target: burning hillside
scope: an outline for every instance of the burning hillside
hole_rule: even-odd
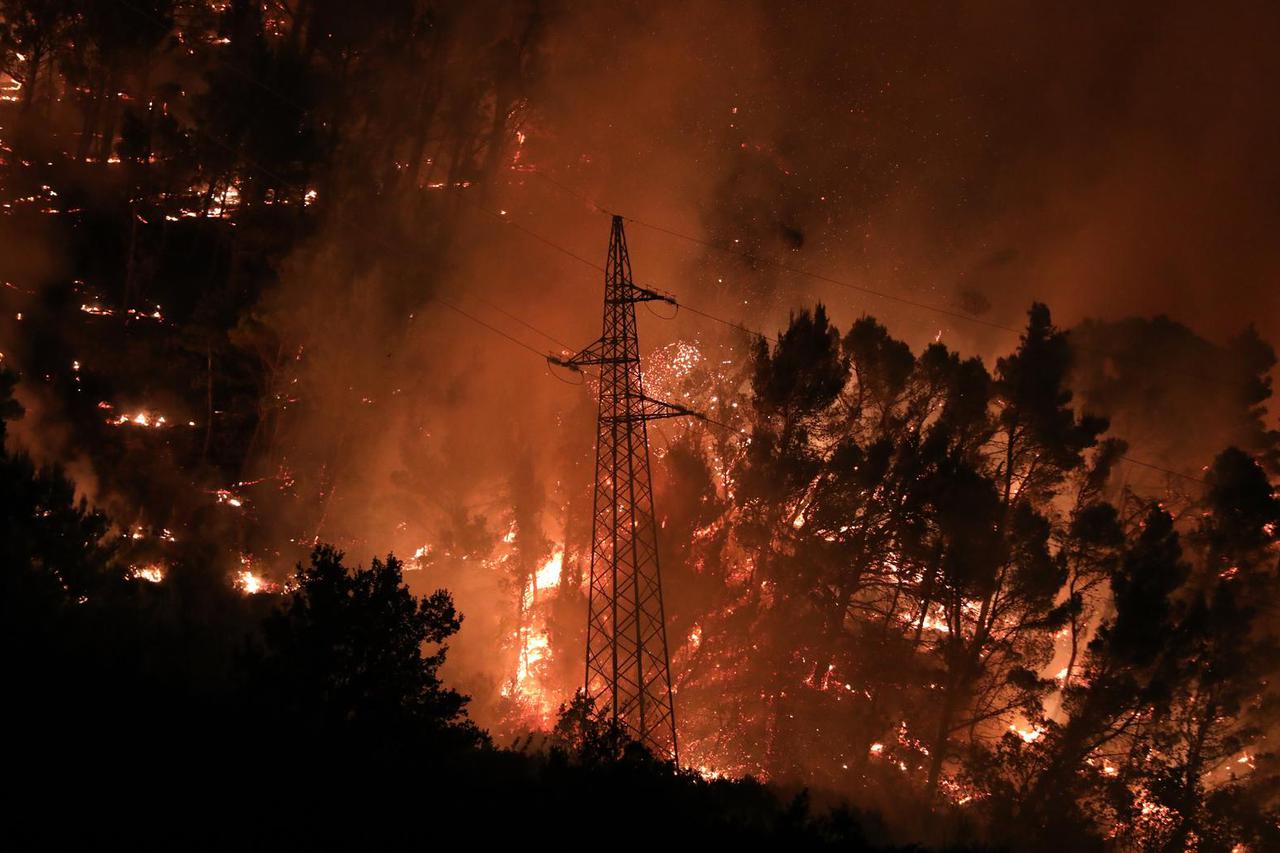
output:
[[[1206,9],[920,11],[837,2],[584,7],[564,3],[286,0],[11,0],[0,7],[0,393],[12,647],[49,650],[15,662],[54,729],[92,695],[106,726],[228,729],[227,755],[272,749],[292,737],[336,738],[352,756],[489,754],[608,774],[633,741],[693,772],[680,783],[708,797],[742,776],[883,815],[883,843],[1030,845],[1048,836],[1082,849],[1238,852],[1277,845],[1274,597],[1280,592],[1280,438],[1271,404],[1277,312],[1273,147],[1276,14],[1259,7],[1234,20]],[[795,831],[840,838],[838,812]]]

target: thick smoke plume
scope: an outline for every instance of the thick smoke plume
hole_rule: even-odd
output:
[[[871,295],[868,290],[942,307],[1016,330],[1031,298],[1051,303],[1060,324],[1162,312],[1222,341],[1254,322],[1265,339],[1280,334],[1272,282],[1280,271],[1274,246],[1280,169],[1265,152],[1276,141],[1276,112],[1267,108],[1275,13],[1257,5],[1221,15],[1190,5],[1147,4],[1091,15],[1003,3],[902,15],[890,4],[863,3],[526,8],[499,18],[460,16],[477,54],[502,39],[528,38],[519,73],[520,111],[493,157],[502,167],[448,205],[440,233],[413,230],[418,201],[382,200],[372,222],[346,209],[326,211],[326,225],[283,266],[281,287],[263,298],[268,324],[304,353],[294,371],[298,395],[325,416],[299,418],[278,441],[325,496],[319,523],[309,516],[298,534],[412,553],[456,509],[509,495],[512,468],[532,465],[540,491],[565,499],[585,487],[590,426],[587,391],[557,385],[533,356],[430,299],[438,294],[540,350],[584,345],[597,334],[600,274],[523,232],[524,227],[589,260],[602,261],[607,222],[593,204],[742,253],[721,252],[632,223],[629,234],[639,280],[720,315],[772,333],[795,307],[823,300],[838,321],[872,313],[917,346],[935,338],[991,358],[1016,342],[1011,333]],[[688,313],[669,324],[645,316],[644,343],[653,347],[684,338],[716,339],[724,329]],[[476,620],[503,597],[483,584],[473,596],[460,589],[462,609]],[[443,63],[445,91],[466,91],[473,62]],[[376,84],[388,103],[400,97],[404,81],[398,68]],[[846,288],[780,269],[775,263],[820,273],[866,290]],[[562,540],[566,521],[548,509],[542,532]],[[555,337],[549,341],[493,308],[494,304]],[[565,474],[564,447],[578,454]]]
[[[904,9],[900,3],[392,3],[400,19],[332,3],[266,4],[182,3],[190,15],[160,33],[144,19],[122,50],[116,100],[83,69],[40,75],[33,108],[50,129],[7,143],[61,162],[74,194],[55,203],[82,218],[56,226],[20,211],[4,223],[2,351],[23,371],[21,398],[30,413],[10,438],[66,468],[142,547],[186,547],[173,561],[277,583],[318,542],[334,543],[360,561],[394,550],[418,593],[448,586],[467,621],[448,661],[448,676],[475,697],[474,717],[505,736],[544,726],[581,679],[582,577],[588,565],[594,407],[592,378],[550,369],[541,355],[577,350],[598,336],[609,212],[625,215],[637,282],[675,294],[685,308],[672,318],[641,313],[641,338],[654,387],[709,412],[749,396],[751,340],[740,328],[775,337],[794,313],[821,303],[841,331],[872,315],[917,353],[936,340],[989,366],[1016,348],[1032,301],[1049,304],[1056,325],[1074,330],[1077,407],[1113,417],[1113,433],[1130,441],[1126,485],[1150,495],[1202,472],[1225,444],[1274,455],[1267,341],[1279,339],[1280,117],[1273,105],[1280,12],[1266,4],[1133,3],[1093,10],[1000,2]],[[729,498],[705,457],[729,466],[731,437],[675,426],[653,434],[661,513],[673,520],[663,557],[680,567]],[[684,565],[667,590],[675,613],[697,613],[716,592]],[[672,641],[694,654],[702,635],[677,619]],[[54,205],[43,178],[6,187]],[[161,444],[135,418],[167,417]],[[89,244],[111,246],[107,260],[80,257]]]

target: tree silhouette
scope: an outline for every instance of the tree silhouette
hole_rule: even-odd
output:
[[[323,545],[315,550],[308,565],[299,564],[293,582],[297,585],[264,625],[262,647],[250,662],[255,694],[271,718],[312,736],[331,735],[386,742],[404,738],[448,737],[456,742],[480,743],[482,735],[466,717],[466,697],[443,685],[439,673],[447,651],[446,642],[462,625],[449,593],[440,590],[422,599],[415,598],[403,583],[401,564],[394,556],[373,560],[368,568],[347,568],[341,552]]]
[[[18,377],[11,371],[0,367],[0,558],[3,574],[0,596],[0,623],[12,631],[20,625],[32,626],[52,612],[90,600],[120,575],[107,572],[114,547],[107,539],[108,521],[102,513],[90,507],[85,497],[76,498],[75,486],[58,467],[38,466],[28,453],[6,448],[7,423],[22,416],[24,411],[12,395]]]

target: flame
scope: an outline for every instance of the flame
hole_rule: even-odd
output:
[[[251,595],[266,592],[272,592],[277,585],[273,584],[254,572],[246,569],[236,573],[232,584],[243,593]]]
[[[544,726],[550,723],[554,708],[550,695],[542,683],[544,662],[549,661],[551,653],[549,635],[545,627],[536,629],[528,628],[517,632],[520,645],[514,677],[500,690],[501,696],[519,701],[536,724]]]
[[[1134,793],[1134,804],[1138,806],[1138,814],[1131,819],[1119,822],[1111,828],[1108,837],[1127,836],[1137,843],[1135,846],[1142,849],[1149,849],[1161,846],[1158,842],[1168,839],[1180,821],[1180,817],[1177,811],[1156,801],[1150,791],[1144,787],[1139,787]]]
[[[944,634],[950,633],[950,625],[946,618],[933,609],[926,613],[921,621],[922,628],[929,631],[933,631]],[[913,624],[918,617],[918,615],[910,620],[909,624]]]
[[[1045,733],[1044,729],[1039,727],[1021,728],[1015,724],[1011,724],[1008,730],[1018,735],[1025,743],[1032,743],[1038,741]]]
[[[265,581],[258,576],[247,570],[243,570],[235,575],[234,585],[239,589],[247,594],[256,594],[262,591],[265,585]]]
[[[418,547],[404,566],[405,571],[419,571],[423,569],[430,558],[432,551],[432,547],[429,543]]]
[[[285,587],[278,583],[271,581],[255,570],[254,559],[251,555],[243,554],[239,557],[242,569],[234,574],[232,582],[233,587],[245,594],[252,595],[263,593],[273,594],[288,591]]]
[[[147,410],[141,410],[133,413],[122,413],[105,421],[109,425],[119,427],[124,426],[148,428],[164,428],[170,426],[167,417]],[[99,408],[111,409],[111,405],[100,401]]]
[[[237,508],[242,507],[244,503],[244,499],[227,489],[219,489],[212,492],[216,498],[216,502],[220,504],[224,503],[230,506]]]
[[[550,640],[549,625],[549,604],[553,602],[561,584],[565,557],[565,546],[557,545],[543,562],[531,573],[525,574],[519,601],[518,624],[510,634],[515,654],[515,668],[510,678],[499,691],[502,696],[513,701],[516,715],[522,725],[545,729],[552,723],[559,698],[550,682],[551,676],[548,666],[554,655]],[[505,555],[485,563],[492,566],[511,566],[518,532],[514,523],[502,537],[499,552]]]
[[[559,585],[562,572],[564,552],[562,547],[557,547],[535,575],[534,584],[536,590],[544,590]]]
[[[131,566],[127,575],[130,579],[146,581],[152,583],[159,583],[163,581],[165,574],[165,568],[160,564],[153,563],[140,566]]]

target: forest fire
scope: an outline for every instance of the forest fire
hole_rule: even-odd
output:
[[[237,494],[227,489],[218,489],[211,492],[215,497],[217,503],[227,505],[234,508],[239,508],[243,507],[245,503],[245,499]]]
[[[1280,14],[1144,5],[1115,12],[1008,9],[869,14],[860,4],[617,5],[192,1],[114,4],[10,2],[0,14],[0,463],[8,618],[33,743],[128,744],[153,767],[161,742],[195,765],[318,767],[314,788],[412,766],[456,769],[459,802],[480,803],[470,778],[510,771],[488,805],[516,826],[539,825],[527,787],[684,797],[669,813],[708,816],[708,847],[758,835],[783,850],[844,836],[834,802],[883,826],[883,843],[1182,853],[1280,848],[1276,613],[1280,584],[1280,436],[1274,406],[1280,253],[1262,235],[1280,228],[1270,95]],[[218,720],[255,720],[226,737]],[[454,802],[444,784],[421,802]]]
[[[554,588],[559,586],[563,567],[564,551],[562,546],[557,546],[551,555],[536,572],[532,588],[535,592]]]
[[[282,592],[282,588],[280,584],[270,581],[250,569],[243,569],[235,573],[233,580],[233,586],[246,595],[271,594]]]
[[[147,565],[130,567],[128,574],[130,578],[158,584],[164,580],[165,574],[165,567],[160,564],[149,564]]]
[[[165,416],[145,411],[139,411],[134,413],[122,413],[107,421],[111,426],[133,426],[151,428],[163,428],[170,425]]]

